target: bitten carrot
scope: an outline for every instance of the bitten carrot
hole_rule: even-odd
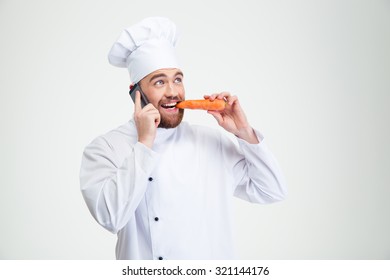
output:
[[[203,100],[185,100],[180,102],[176,104],[176,107],[182,109],[195,109],[219,111],[224,110],[226,102],[224,100],[216,99],[212,101],[208,100],[209,99],[205,99]]]

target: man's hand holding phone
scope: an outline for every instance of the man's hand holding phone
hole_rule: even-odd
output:
[[[139,90],[136,90],[135,95],[135,101],[134,99],[135,104],[134,117],[138,135],[138,141],[150,148],[152,148],[156,135],[157,128],[160,122],[160,114],[158,110],[150,103],[146,105],[146,106],[142,108],[141,103],[141,94]]]

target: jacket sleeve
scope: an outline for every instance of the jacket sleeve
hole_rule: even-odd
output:
[[[276,202],[285,199],[287,195],[287,186],[283,175],[275,158],[266,145],[262,135],[256,131],[256,134],[259,140],[261,140],[259,144],[250,144],[242,139],[238,139],[239,149],[239,153],[235,157],[233,171],[236,187],[234,191],[235,196],[250,202],[263,204]]]
[[[150,149],[138,142],[129,150],[128,154],[123,159],[119,160],[112,148],[103,138],[98,138],[85,148],[82,158],[80,173],[80,185],[82,194],[89,210],[97,222],[105,228],[113,233],[117,233],[129,220],[134,214],[135,210],[144,196],[148,183],[148,178],[154,167],[157,155]]]

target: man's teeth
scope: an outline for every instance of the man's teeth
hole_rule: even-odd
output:
[[[167,108],[172,108],[176,106],[177,102],[172,102],[174,103],[162,104],[162,107]]]

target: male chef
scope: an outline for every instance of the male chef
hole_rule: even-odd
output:
[[[128,69],[133,87],[138,86],[135,97],[133,118],[121,126],[95,138],[84,150],[80,173],[81,191],[90,212],[99,224],[117,236],[116,259],[152,259],[156,260],[189,259],[236,259],[232,231],[233,199],[238,198],[254,203],[265,204],[283,200],[287,193],[285,181],[276,160],[266,145],[263,135],[257,130],[251,127],[237,97],[225,92],[208,94],[203,98],[212,100],[221,99],[227,101],[224,111],[207,111],[226,132],[203,126],[195,125],[182,121],[184,110],[174,107],[177,103],[185,99],[184,76],[179,64],[175,50],[178,34],[175,24],[167,18],[147,18],[123,31],[110,50],[108,57],[112,65]],[[238,139],[235,145],[228,136],[229,132]],[[142,99],[147,100],[147,104],[142,106]],[[256,213],[252,213],[251,219],[256,219]]]

